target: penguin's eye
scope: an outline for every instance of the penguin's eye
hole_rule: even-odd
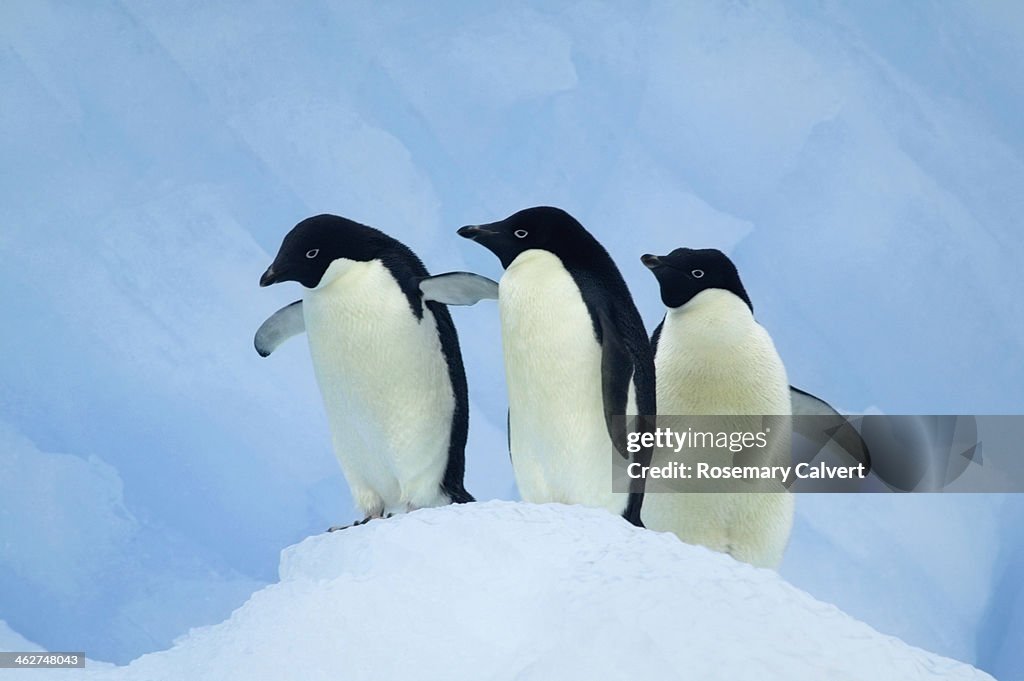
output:
[[[525,238],[528,234],[528,230],[519,229],[514,231],[514,235],[518,238],[521,239]]]
[[[306,256],[308,259],[312,259],[316,257],[319,253],[319,249],[312,249],[308,251],[307,250]]]
[[[695,269],[691,271],[691,275],[695,278],[697,279],[702,278],[705,274],[703,270],[699,269]]]

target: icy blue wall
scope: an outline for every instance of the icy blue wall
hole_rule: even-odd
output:
[[[354,516],[329,443],[305,345],[297,339],[264,361],[251,348],[252,333],[264,317],[299,292],[255,285],[286,231],[306,215],[332,211],[376,226],[407,242],[434,271],[466,268],[497,276],[494,256],[454,236],[455,228],[539,203],[563,205],[592,230],[616,257],[651,328],[661,315],[655,284],[637,256],[683,245],[720,247],[735,256],[760,319],[775,337],[793,381],[849,409],[878,408],[889,413],[1024,412],[1024,220],[1024,79],[1024,18],[1018,4],[572,2],[495,3],[51,2],[24,0],[0,4],[0,518],[0,618],[32,641],[119,662],[164,646],[190,626],[218,621],[273,575],[281,547]],[[1024,665],[1004,641],[1021,640],[1022,507],[1001,498],[803,500],[784,576],[885,631],[1012,678]],[[473,401],[468,486],[481,499],[516,496],[504,443],[505,392],[494,306],[457,311]]]

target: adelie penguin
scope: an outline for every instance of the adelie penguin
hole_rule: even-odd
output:
[[[468,429],[467,384],[456,331],[447,308],[436,300],[439,295],[454,300],[488,280],[468,274],[430,276],[421,261],[407,246],[375,229],[335,215],[320,215],[302,221],[287,234],[274,261],[260,279],[261,287],[292,280],[305,288],[302,299],[278,311],[261,326],[255,337],[256,350],[265,357],[287,339],[305,331],[317,380],[325,407],[335,452],[356,503],[366,520],[427,507],[474,501],[463,485],[464,453]]]
[[[604,248],[577,220],[561,209],[550,207],[526,208],[499,222],[462,227],[457,233],[491,250],[506,269],[499,282],[498,295],[509,404],[509,447],[518,488],[524,501],[537,503],[556,502],[604,508],[641,526],[642,486],[627,494],[612,492],[613,443],[624,437],[624,419],[614,418],[627,414],[652,415],[656,413],[653,357],[643,324],[621,274]],[[649,462],[649,448],[636,455],[636,461]]]
[[[663,415],[770,415],[787,416],[791,414],[790,388],[782,361],[769,334],[754,318],[752,304],[733,263],[720,250],[679,248],[664,256],[644,255],[641,260],[657,278],[667,313],[653,334],[659,413]],[[687,543],[700,544],[761,567],[776,567],[781,561],[792,526],[794,499],[779,483],[769,483],[769,492],[684,492],[647,494],[642,518],[649,529],[673,532]],[[788,419],[780,419],[770,440],[767,450],[758,452],[757,466],[790,464]],[[662,450],[655,450],[654,466],[664,463]]]

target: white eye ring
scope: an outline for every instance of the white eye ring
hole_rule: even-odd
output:
[[[520,229],[513,232],[516,237],[521,239],[526,237],[528,234],[527,230]]]
[[[308,259],[312,259],[316,257],[320,250],[315,248],[308,251],[307,250],[306,256]]]
[[[699,269],[696,269],[691,271],[691,275],[695,278],[697,279],[702,278],[705,274],[703,270]]]

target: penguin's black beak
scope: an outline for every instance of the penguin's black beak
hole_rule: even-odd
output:
[[[650,254],[644,254],[641,258],[642,263],[647,267],[652,270],[662,265],[661,259],[659,256]]]
[[[519,251],[515,248],[516,244],[510,244],[506,228],[501,222],[494,223],[462,226],[457,232],[459,236],[469,239],[482,246],[496,255],[501,262],[503,267],[508,267]]]
[[[273,284],[279,282],[279,273],[275,270],[272,264],[262,275],[259,283],[260,287],[265,287]]]
[[[468,239],[475,240],[491,235],[496,234],[496,230],[489,228],[485,225],[468,225],[460,228],[457,232],[458,235]]]

